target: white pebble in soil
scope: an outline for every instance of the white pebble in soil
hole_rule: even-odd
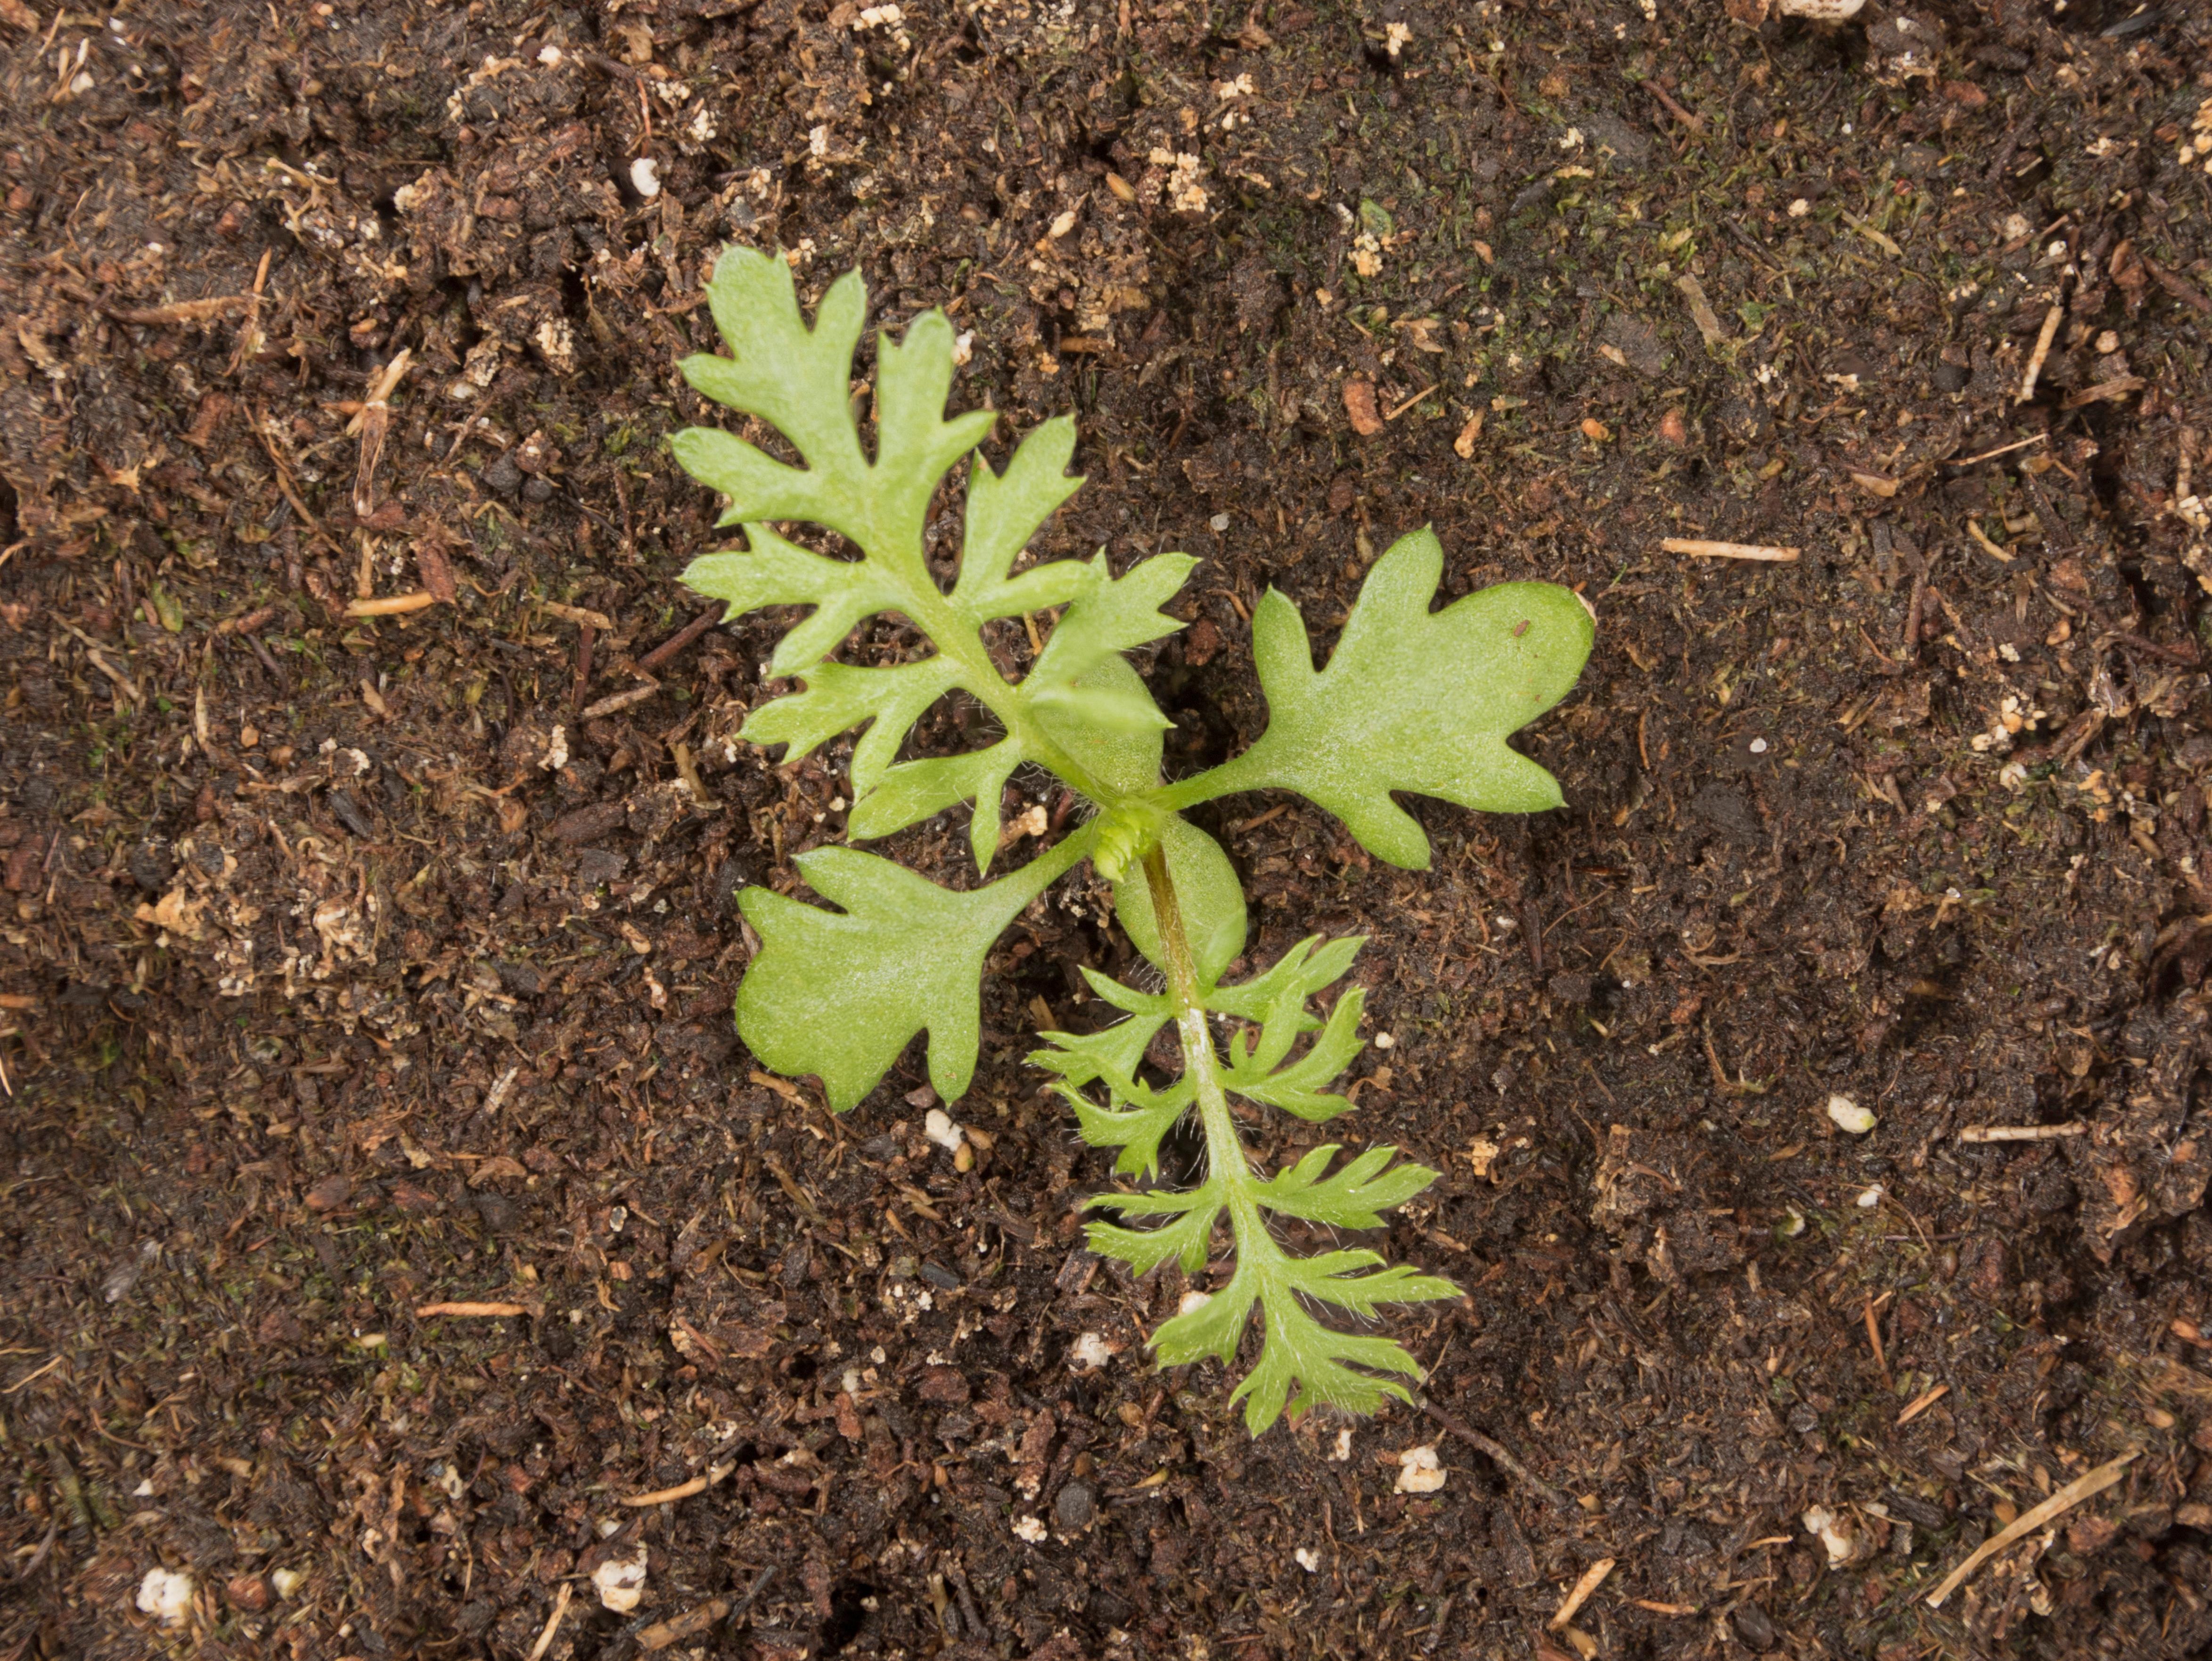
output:
[[[1875,1116],[1869,1110],[1860,1106],[1849,1097],[1838,1093],[1831,1095],[1826,1104],[1826,1114],[1838,1127],[1850,1135],[1863,1135],[1873,1130],[1878,1123]]]
[[[157,1567],[149,1570],[141,1583],[135,1604],[139,1611],[156,1616],[164,1625],[178,1625],[184,1620],[190,1605],[194,1587],[191,1575]]]
[[[1399,1456],[1400,1469],[1394,1491],[1419,1494],[1440,1491],[1446,1484],[1448,1474],[1442,1466],[1433,1445],[1422,1445],[1404,1451]]]

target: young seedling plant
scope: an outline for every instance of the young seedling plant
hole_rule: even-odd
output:
[[[1067,474],[1076,435],[1069,417],[1049,419],[1024,438],[1000,473],[976,453],[997,414],[945,415],[954,367],[952,328],[937,310],[877,339],[871,455],[849,378],[868,303],[857,271],[832,283],[806,325],[784,259],[733,247],[722,254],[707,293],[730,356],[693,355],[680,368],[698,392],[775,429],[805,464],[791,466],[726,430],[693,427],[672,440],[681,465],[728,501],[719,524],[742,527],[745,546],[698,557],[683,580],[737,617],[769,605],[811,608],[780,639],[768,672],[800,686],[753,709],[741,736],[796,760],[854,728],[848,837],[873,841],[968,802],[977,885],[955,891],[852,846],[823,846],[797,857],[804,879],[837,911],[752,886],[738,900],[760,942],[734,1002],[738,1032],[757,1059],[783,1074],[818,1077],[834,1110],[853,1108],[925,1031],[930,1083],[947,1103],[968,1090],[978,1056],[981,976],[992,943],[1036,897],[1085,857],[1112,887],[1116,918],[1164,984],[1145,990],[1085,970],[1091,986],[1125,1018],[1093,1033],[1047,1032],[1033,1062],[1053,1074],[1088,1143],[1119,1150],[1116,1172],[1148,1184],[1092,1198],[1122,1220],[1090,1223],[1089,1246],[1145,1274],[1174,1259],[1191,1275],[1207,1265],[1224,1219],[1235,1262],[1229,1282],[1158,1326],[1149,1342],[1164,1367],[1213,1356],[1233,1369],[1256,1307],[1262,1328],[1256,1361],[1234,1388],[1251,1433],[1319,1404],[1365,1415],[1420,1374],[1413,1357],[1389,1337],[1341,1329],[1322,1315],[1370,1322],[1386,1305],[1458,1296],[1457,1287],[1356,1247],[1299,1256],[1278,1238],[1270,1218],[1364,1232],[1437,1175],[1381,1146],[1337,1165],[1338,1144],[1322,1144],[1272,1177],[1255,1171],[1230,1098],[1324,1123],[1352,1105],[1329,1088],[1358,1055],[1364,992],[1355,985],[1317,1014],[1315,1000],[1346,974],[1361,939],[1304,940],[1252,979],[1222,980],[1245,948],[1249,922],[1239,879],[1219,843],[1182,813],[1235,792],[1291,790],[1334,813],[1370,854],[1407,869],[1429,867],[1429,838],[1392,793],[1425,794],[1486,812],[1534,812],[1561,805],[1556,781],[1504,741],[1573,687],[1595,636],[1592,612],[1567,588],[1528,581],[1492,586],[1433,611],[1443,554],[1428,530],[1402,537],[1372,566],[1326,666],[1318,669],[1297,605],[1271,588],[1253,615],[1253,651],[1269,722],[1243,754],[1194,776],[1163,776],[1164,717],[1125,654],[1184,626],[1162,611],[1197,562],[1185,553],[1157,553],[1115,576],[1104,555],[1022,565],[1029,540],[1085,481]],[[1048,770],[1088,806],[1059,842],[994,880],[1004,786],[1024,764]],[[987,711],[996,739],[956,755],[901,758],[910,730],[933,704],[957,691]],[[965,460],[964,538],[949,587],[929,569],[924,532],[934,491]],[[932,648],[904,663],[860,666],[836,656],[859,624],[882,614],[903,618]],[[1059,612],[1024,677],[1012,681],[985,648],[985,624]],[[1187,1190],[1158,1183],[1162,1139],[1194,1110],[1206,1153],[1204,1179]],[[1149,1045],[1171,1022],[1182,1062],[1171,1083],[1142,1075]],[[857,557],[812,552],[777,529],[797,521],[835,533]]]

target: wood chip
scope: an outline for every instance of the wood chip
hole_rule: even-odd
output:
[[[1854,471],[1850,476],[1855,484],[1869,494],[1886,499],[1894,497],[1899,488],[1899,481],[1884,476]]]
[[[2054,1493],[2049,1498],[2027,1512],[1978,1548],[1926,1597],[1929,1608],[1940,1608],[1953,1592],[1990,1559],[2057,1517],[2117,1483],[2130,1463],[2140,1457],[2140,1450],[2122,1456],[2096,1468]]]
[[[402,595],[360,599],[349,602],[344,609],[345,617],[361,618],[404,614],[429,608],[437,603],[436,597],[426,589]]]
[[[509,1302],[470,1301],[451,1301],[428,1304],[417,1307],[415,1312],[418,1319],[439,1317],[512,1317],[524,1316],[529,1312],[526,1306]]]
[[[2063,401],[2061,408],[2069,411],[2075,410],[2100,401],[2118,401],[2141,390],[2146,383],[2141,376],[2127,374],[2094,385],[2069,395]]]
[[[1548,1629],[1556,1632],[1563,1629],[1587,1600],[1603,1582],[1615,1567],[1616,1559],[1604,1558],[1593,1564],[1584,1572],[1547,1623]]]
[[[1361,436],[1370,436],[1382,431],[1385,424],[1380,414],[1373,383],[1363,378],[1354,378],[1345,380],[1342,389],[1342,399],[1353,429]]]
[[[1383,418],[1385,422],[1394,421],[1437,390],[1437,384],[1432,384],[1399,403],[1387,412]]]
[[[1471,459],[1484,424],[1485,412],[1478,410],[1465,424],[1455,440],[1453,447],[1455,453],[1463,459]]]
[[[2053,1125],[1994,1126],[1970,1126],[1962,1128],[1956,1132],[1957,1141],[1978,1144],[2033,1141],[2061,1139],[2086,1135],[2089,1128],[2081,1121],[2070,1121]]]
[[[1778,563],[1796,563],[1801,556],[1801,550],[1795,546],[1741,544],[1693,538],[1670,538],[1662,539],[1661,548],[1666,551],[1703,557]]]
[[[1966,522],[1966,528],[1971,538],[1985,551],[2002,563],[2011,563],[2014,557],[1991,540],[1975,521],[1970,519]]]
[[[251,306],[252,296],[241,294],[211,297],[147,308],[101,307],[108,317],[127,324],[152,326],[200,323]]]
[[[1904,259],[1904,251],[1895,240],[1869,222],[1862,219],[1844,210],[1841,216],[1856,231],[1893,258]]]
[[[2014,402],[2023,404],[2032,400],[2058,328],[2064,316],[2063,305],[2054,303],[2048,308],[2036,343],[2025,371],[2021,388]]]
[[[1686,273],[1677,278],[1675,286],[1686,299],[1693,320],[1708,347],[1717,347],[1727,342],[1728,335],[1711,305],[1700,282],[1695,276]]]
[[[1948,1383],[1937,1384],[1917,1397],[1901,1411],[1896,1421],[1899,1427],[1904,1426],[1923,1412],[1949,1391]]]
[[[1972,456],[1945,461],[1942,465],[1961,467],[1977,464],[2047,441],[2048,434],[2038,434]]]
[[[671,1619],[646,1627],[637,1634],[638,1647],[649,1652],[661,1650],[684,1639],[702,1634],[727,1615],[732,1607],[727,1598],[717,1597]]]

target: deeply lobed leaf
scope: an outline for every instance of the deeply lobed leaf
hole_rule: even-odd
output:
[[[793,468],[729,432],[691,428],[672,441],[678,462],[730,500],[720,522],[743,526],[747,545],[695,559],[684,581],[737,616],[772,605],[811,608],[777,644],[769,668],[804,688],[754,710],[742,733],[751,742],[786,745],[787,762],[856,726],[868,728],[854,757],[851,836],[878,838],[967,800],[976,804],[970,844],[980,871],[988,871],[998,850],[1002,789],[1018,766],[1150,733],[1149,770],[1128,788],[1146,791],[1158,784],[1158,729],[1168,725],[1141,681],[1117,655],[1183,625],[1159,611],[1194,563],[1183,554],[1156,555],[1115,581],[1103,559],[1055,561],[1016,575],[1012,569],[1032,536],[1084,481],[1068,474],[1076,429],[1066,417],[1048,421],[1024,438],[1003,473],[972,459],[959,571],[950,594],[941,592],[925,557],[923,537],[932,493],[997,420],[989,410],[945,417],[953,371],[951,326],[934,310],[915,319],[899,339],[880,333],[876,348],[874,458],[868,456],[848,392],[868,300],[857,272],[833,283],[807,326],[786,263],[755,250],[726,249],[707,288],[713,314],[732,354],[685,358],[681,369],[702,395],[770,423],[796,448],[804,465]],[[901,764],[896,757],[915,723],[937,698],[957,688],[980,698],[1010,730],[981,752]],[[931,637],[936,654],[893,669],[854,668],[830,658],[859,624],[880,614],[901,614]],[[978,633],[993,619],[1067,608],[1027,680],[1008,688]],[[860,557],[832,558],[792,543],[770,521],[816,523],[848,538]]]
[[[1245,754],[1192,783],[1177,803],[1260,787],[1293,789],[1336,814],[1370,853],[1403,867],[1427,868],[1431,849],[1422,827],[1391,800],[1392,791],[1415,792],[1489,812],[1531,812],[1562,805],[1557,783],[1542,767],[1507,746],[1505,738],[1558,703],[1575,685],[1595,636],[1594,617],[1573,591],[1547,583],[1506,583],[1482,589],[1431,613],[1443,569],[1442,546],[1426,529],[1402,537],[1373,566],[1326,668],[1316,670],[1305,625],[1294,603],[1271,588],[1254,615],[1254,655],[1270,712],[1267,729]]]

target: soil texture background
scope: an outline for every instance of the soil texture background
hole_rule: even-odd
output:
[[[1006,1658],[2192,1657],[2212,1648],[2212,993],[2207,502],[2212,471],[2212,20],[2195,4],[1940,0],[1820,26],[1746,0],[989,1],[129,4],[97,14],[0,0],[0,1657]],[[1383,867],[1303,801],[1248,797],[1206,812],[1247,882],[1256,966],[1308,934],[1363,934],[1370,1044],[1340,1141],[1394,1145],[1445,1173],[1374,1245],[1467,1289],[1389,1322],[1428,1371],[1422,1406],[1244,1434],[1218,1366],[1154,1373],[1144,1337],[1192,1286],[1086,1254],[1079,1207],[1113,1178],[1024,1062],[1034,1030],[1102,1020],[1078,970],[1133,962],[1086,867],[1031,909],[991,958],[966,1169],[931,1140],[920,1049],[850,1116],[754,1064],[727,1013],[751,948],[732,897],[748,883],[803,892],[792,857],[842,836],[845,743],[793,768],[736,739],[785,617],[718,623],[676,581],[719,510],[669,459],[670,433],[714,418],[674,365],[717,344],[699,285],[726,242],[786,252],[806,300],[858,265],[885,328],[943,307],[966,342],[954,405],[1004,411],[988,448],[1072,411],[1087,483],[1034,553],[1201,556],[1174,636],[1142,654],[1181,773],[1231,756],[1261,728],[1249,619],[1272,585],[1328,641],[1381,550],[1433,524],[1453,594],[1508,578],[1572,584],[1601,619],[1580,688],[1517,741],[1562,781],[1566,810],[1518,820],[1418,801],[1434,868]],[[888,850],[959,882],[967,827],[951,814]],[[1932,1606],[1942,1578],[2016,1520],[2027,1531]],[[1668,538],[1796,549],[1793,560],[1702,558]],[[1272,1163],[1319,1139],[1288,1121],[1255,1129]],[[1425,1445],[1444,1487],[1400,1492],[1401,1455]],[[970,718],[945,709],[919,741],[964,748]],[[1009,819],[1069,806],[1018,777]]]

